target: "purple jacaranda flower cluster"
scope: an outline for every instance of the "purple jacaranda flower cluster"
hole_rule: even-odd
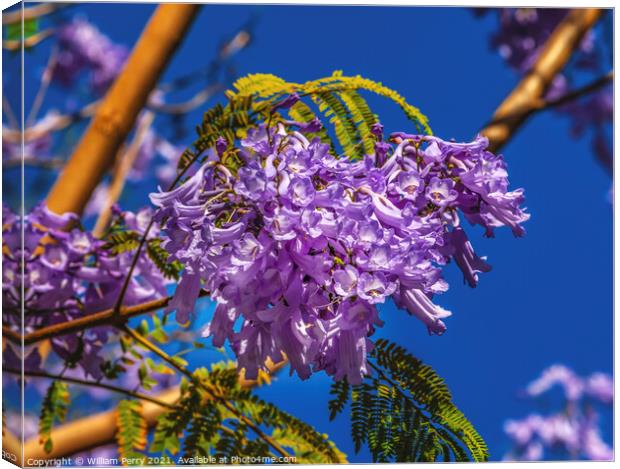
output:
[[[513,442],[513,449],[505,456],[506,460],[578,459],[600,460],[604,461],[613,460],[613,450],[603,439],[599,421],[601,407],[610,411],[613,401],[614,388],[612,377],[603,373],[595,373],[584,379],[563,365],[554,365],[544,371],[541,376],[526,388],[525,395],[531,398],[539,397],[558,385],[563,391],[563,404],[559,412],[548,415],[532,414],[522,420],[508,420],[505,425],[505,432]]]
[[[566,9],[540,8],[501,8],[496,10],[499,22],[499,30],[491,36],[490,43],[506,61],[508,65],[520,74],[525,74],[531,69],[545,44],[558,24],[565,19],[570,10]],[[591,129],[592,135],[592,150],[599,160],[611,173],[613,166],[612,147],[610,129],[613,118],[613,89],[610,83],[588,96],[557,107],[556,111],[569,116],[572,122],[570,131],[574,137],[579,137]],[[613,66],[606,59],[606,54],[597,43],[602,35],[600,31],[589,30],[586,34],[575,52],[567,70],[555,77],[545,97],[550,100],[561,97],[576,87],[575,72],[592,75],[597,78],[607,73]]]
[[[128,51],[126,47],[116,44],[98,30],[93,24],[82,18],[76,18],[62,26],[58,32],[59,51],[53,73],[53,77],[63,85],[71,86],[80,72],[87,71],[89,75],[89,85],[94,94],[101,94],[106,91],[122,68],[128,56]]]
[[[40,204],[22,220],[3,206],[3,280],[2,284],[3,324],[21,333],[23,305],[23,321],[25,334],[44,327],[82,317],[114,306],[133,257],[132,252],[115,253],[105,249],[106,241],[94,238],[90,233],[77,228],[65,231],[67,224],[78,219],[74,213],[56,215]],[[53,351],[71,366],[80,365],[86,374],[96,377],[101,376],[99,352],[107,339],[109,328],[97,327],[78,334],[65,335],[51,339]],[[165,279],[148,258],[140,256],[123,304],[136,304],[166,295]],[[137,213],[125,212],[120,215],[127,229],[143,233],[151,217],[150,211],[146,209]],[[24,352],[25,367],[30,370],[39,368],[41,358],[37,347],[28,347]],[[20,364],[20,349],[8,343],[4,356],[5,363]]]
[[[442,334],[446,329],[443,319],[452,313],[433,303],[433,296],[449,288],[441,276],[441,267],[453,259],[472,288],[477,285],[479,273],[491,270],[484,259],[476,255],[460,221],[462,216],[471,223],[483,226],[488,237],[500,226],[509,226],[517,237],[525,234],[521,224],[529,218],[522,208],[523,190],[509,191],[505,161],[485,150],[489,142],[481,136],[470,143],[453,143],[429,136],[394,133],[384,142],[382,125],[376,124],[372,130],[376,138],[375,152],[358,161],[335,157],[319,139],[308,140],[304,134],[281,123],[276,126],[255,128],[234,147],[221,138],[205,163],[184,184],[171,191],[151,194],[151,200],[158,209],[155,219],[162,225],[165,249],[186,267],[167,312],[175,311],[178,323],[189,321],[201,288],[207,289],[218,306],[204,333],[218,347],[229,341],[247,378],[255,378],[268,357],[276,363],[287,356],[293,370],[303,379],[322,369],[337,380],[344,378],[357,384],[367,372],[366,355],[372,346],[369,338],[382,323],[376,308],[390,297],[402,308],[421,320],[431,334]]]

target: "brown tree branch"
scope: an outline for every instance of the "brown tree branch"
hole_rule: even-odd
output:
[[[556,28],[545,44],[537,60],[531,69],[497,109],[494,114],[490,125],[486,126],[480,133],[489,138],[489,150],[495,152],[502,148],[523,123],[542,98],[551,84],[553,79],[564,67],[584,36],[602,15],[602,9],[574,9],[567,16]]]
[[[169,296],[164,298],[159,299],[132,306],[121,307],[120,315],[115,315],[115,309],[113,308],[78,318],[73,320],[60,323],[38,329],[23,336],[11,329],[7,326],[3,325],[2,332],[5,337],[14,342],[20,344],[23,338],[24,345],[30,345],[37,342],[99,326],[113,325],[118,321],[125,321],[132,317],[152,312],[158,310],[167,306],[173,297]],[[207,296],[209,293],[203,290],[200,294],[201,297]]]
[[[47,204],[51,211],[58,213],[73,212],[80,214],[86,205],[92,193],[104,174],[112,164],[115,156],[133,126],[137,116],[146,103],[150,94],[195,17],[200,5],[192,4],[162,4],[157,8],[139,39],[122,71],[106,95],[96,112],[92,122],[82,137],[70,159],[48,195]]]

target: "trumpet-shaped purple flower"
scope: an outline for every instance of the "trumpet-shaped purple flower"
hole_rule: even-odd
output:
[[[305,207],[309,205],[314,201],[315,189],[310,179],[297,177],[293,179],[289,186],[289,197],[292,203],[301,207]]]
[[[456,190],[454,190],[454,182],[449,179],[441,179],[437,177],[433,177],[426,188],[426,196],[429,201],[441,208],[445,208],[457,198],[458,194]]]
[[[585,393],[589,396],[604,403],[612,403],[614,395],[614,386],[613,381],[609,375],[602,373],[594,373],[586,380],[585,387]]]
[[[383,303],[386,299],[388,297],[393,294],[396,288],[396,284],[388,281],[386,277],[380,272],[372,274],[365,272],[359,277],[358,288],[358,292],[359,296],[370,304]]]
[[[272,112],[277,110],[280,109],[289,109],[301,99],[297,93],[294,93],[290,95],[281,100],[272,107]]]
[[[447,329],[444,322],[441,319],[449,317],[452,313],[434,304],[426,294],[420,290],[414,289],[401,291],[394,297],[397,306],[407,310],[411,314],[421,320],[427,327],[429,334],[435,334],[440,335],[444,333]]]
[[[470,242],[465,232],[462,228],[458,227],[446,234],[446,243],[451,250],[451,254],[459,268],[463,273],[465,280],[472,289],[478,285],[478,273],[491,271],[491,266],[485,262],[487,260],[476,255]]]
[[[337,270],[333,273],[334,287],[334,291],[338,294],[344,297],[349,297],[357,293],[357,285],[359,278],[359,274],[356,268],[351,265],[346,265],[344,269]]]
[[[239,170],[239,179],[235,186],[236,193],[249,199],[258,200],[262,197],[264,192],[267,187],[267,181],[264,173],[261,169],[256,167],[252,168],[248,167],[244,167]]]
[[[415,200],[423,188],[423,181],[419,173],[415,171],[406,171],[400,173],[397,178],[397,182],[394,184],[395,190],[405,198],[411,200]]]
[[[528,385],[526,392],[529,395],[534,397],[543,394],[557,384],[563,388],[565,396],[568,401],[576,401],[582,397],[584,390],[584,382],[574,372],[565,366],[561,365],[553,365],[544,371],[540,377]]]

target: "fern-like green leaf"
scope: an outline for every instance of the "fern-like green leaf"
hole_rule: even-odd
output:
[[[432,134],[427,117],[423,115],[419,109],[408,103],[402,95],[378,82],[359,76],[344,76],[341,71],[336,71],[331,76],[307,82],[303,84],[290,83],[280,78],[270,74],[254,74],[238,79],[233,85],[237,93],[230,92],[226,95],[230,98],[240,95],[255,95],[261,98],[273,101],[282,96],[296,92],[303,96],[311,96],[321,93],[338,93],[358,92],[362,90],[370,92],[395,102],[401,109],[407,118],[414,122],[419,131]],[[365,109],[359,102],[355,104],[367,124],[374,116]]]
[[[142,406],[139,401],[131,400],[121,400],[117,408],[117,415],[116,419],[117,427],[116,439],[120,456],[124,461],[129,462],[135,461],[135,465],[140,465],[144,458],[140,452],[146,448],[147,438],[147,425],[142,414]]]
[[[55,423],[61,423],[65,420],[68,410],[70,399],[69,391],[66,383],[59,381],[53,381],[48,388],[41,407],[39,422],[39,436],[46,453],[50,453],[53,449],[53,445],[51,435],[52,429]]]
[[[375,138],[371,133],[371,128],[378,120],[371,110],[366,100],[361,97],[357,91],[346,91],[338,94],[347,108],[352,119],[357,128],[359,137],[361,141],[362,147],[359,151],[363,154],[370,154],[374,153]]]
[[[187,384],[182,386],[182,394],[177,404],[174,408],[160,416],[154,433],[153,440],[149,448],[149,452],[160,453],[167,452],[174,456],[181,448],[181,437],[189,426],[194,414],[200,407],[201,400],[198,392],[193,384]]]
[[[273,439],[283,446],[291,450],[296,459],[296,463],[303,464],[325,464],[334,463],[335,461],[327,457],[324,453],[316,451],[312,444],[295,432],[290,431],[286,428],[276,428],[271,435]],[[342,462],[346,461],[346,455],[337,448],[331,441],[333,453],[337,455],[337,462]]]
[[[326,436],[316,431],[313,427],[254,395],[249,389],[240,387],[237,366],[231,362],[213,364],[211,369],[201,368],[194,371],[194,379],[182,385],[182,394],[175,407],[159,418],[149,450],[155,453],[168,452],[175,455],[182,446],[185,459],[200,456],[225,457],[230,459],[231,455],[261,457],[272,456],[270,445],[250,428],[248,421],[276,436],[282,436],[283,440],[277,442],[302,460],[330,463],[345,462],[346,458]]]
[[[183,171],[196,160],[206,150],[214,146],[218,138],[223,137],[230,143],[236,139],[245,137],[248,129],[256,126],[256,115],[262,105],[253,106],[253,97],[248,95],[230,99],[226,106],[218,104],[204,113],[202,125],[197,128],[198,138],[193,145],[193,149],[186,150],[181,156],[177,167],[178,171]]]
[[[384,339],[379,339],[376,343],[372,353],[377,359],[378,365],[385,367],[387,371],[396,382],[412,395],[415,400],[424,406],[425,410],[431,415],[432,420],[439,424],[449,431],[466,444],[467,448],[475,461],[484,461],[488,459],[488,448],[483,439],[464,415],[453,403],[451,394],[443,379],[429,366],[424,364],[401,347]]]
[[[253,99],[253,111],[265,115],[268,109],[285,96],[295,92],[302,97],[309,97],[325,120],[332,125],[333,133],[345,156],[355,159],[374,152],[375,140],[370,131],[377,118],[370,108],[366,100],[359,92],[363,91],[373,93],[395,102],[409,119],[414,123],[418,131],[432,134],[427,118],[415,107],[411,105],[397,92],[377,82],[358,76],[346,76],[337,71],[333,75],[301,84],[288,82],[271,74],[253,74],[239,79],[233,85],[237,92],[226,92],[231,104],[250,95]],[[300,122],[308,122],[316,115],[307,104],[300,100],[287,112],[291,118]],[[319,135],[325,144],[330,139],[330,133],[324,129]],[[332,140],[332,151],[335,147]]]
[[[331,421],[339,414],[343,411],[349,399],[350,389],[350,385],[346,379],[342,379],[333,383],[330,390],[330,394],[334,396],[334,398],[328,402],[328,406],[330,413],[329,417]]]
[[[338,97],[338,96],[332,93],[327,92],[313,94],[312,97],[319,109],[334,127],[334,131],[345,155],[352,159],[358,159],[363,157],[363,151],[360,151],[361,135],[352,117]]]
[[[169,255],[167,251],[160,246],[160,239],[153,239],[148,242],[146,251],[149,258],[161,273],[168,279],[179,280],[179,279],[183,266],[179,261],[168,262]]]
[[[202,407],[200,413],[194,414],[184,442],[184,453],[186,458],[198,456],[208,457],[219,441],[219,431],[222,427],[222,416],[217,406],[212,403]]]
[[[233,400],[237,409],[257,424],[274,429],[279,429],[287,434],[291,438],[302,438],[314,451],[313,458],[335,463],[346,461],[344,456],[326,436],[318,432],[310,425],[291,415],[272,404],[262,400],[248,390],[240,388],[237,369],[234,363],[214,365],[209,373],[204,370],[197,370],[198,376],[219,394],[227,396]]]
[[[119,254],[137,249],[140,242],[140,234],[134,231],[126,230],[128,231],[116,231],[109,234],[106,239],[106,243],[103,248],[110,251],[114,254]]]
[[[373,374],[360,384],[348,387],[344,382],[335,383],[330,392],[335,398],[329,401],[330,418],[341,412],[351,395],[351,433],[356,452],[360,450],[366,444],[375,462],[458,461],[487,461],[488,449],[483,439],[452,401],[450,391],[434,370],[414,357],[403,348],[380,338],[370,354],[368,362]]]
[[[308,82],[303,85],[303,92],[310,94],[320,91],[323,92],[329,91],[342,92],[354,90],[364,90],[378,95],[397,103],[408,119],[414,122],[419,131],[424,132],[431,136],[432,132],[428,123],[428,118],[417,108],[408,103],[402,95],[378,82],[357,75],[352,77],[345,76],[340,72],[334,72],[332,76],[313,81]]]

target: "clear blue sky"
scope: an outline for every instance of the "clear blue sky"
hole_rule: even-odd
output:
[[[524,416],[532,407],[517,397],[517,392],[549,364],[565,363],[584,375],[596,371],[612,372],[612,208],[606,196],[612,181],[591,155],[589,141],[570,139],[567,120],[550,113],[534,116],[504,150],[513,187],[524,187],[531,215],[525,238],[515,240],[508,230],[499,230],[496,240],[483,239],[481,229],[468,229],[478,254],[487,255],[494,271],[483,275],[477,290],[466,287],[454,265],[445,270],[451,289],[436,300],[453,312],[446,335],[429,337],[422,324],[389,304],[380,309],[386,325],[377,334],[399,343],[437,369],[446,380],[458,404],[489,443],[492,459],[500,459],[508,445],[502,429],[504,419]],[[326,76],[336,69],[373,78],[397,90],[429,117],[433,132],[444,139],[471,140],[496,107],[517,82],[517,77],[488,46],[488,35],[496,26],[495,17],[476,19],[469,10],[458,8],[205,6],[166,74],[170,79],[208,62],[221,38],[230,34],[253,14],[258,14],[253,45],[236,59],[239,74],[269,72],[295,82]],[[368,454],[354,455],[346,416],[329,423],[327,418],[328,378],[318,374],[306,383],[281,374],[277,382],[259,393],[329,434],[352,461],[368,461]],[[132,45],[153,9],[152,5],[99,4],[74,7],[71,12],[81,11],[113,40]],[[376,109],[388,131],[411,129],[392,105],[379,101]],[[148,203],[146,190],[135,191],[124,206],[133,207]],[[42,66],[33,53],[26,65]],[[200,113],[193,114],[194,123],[199,123]]]

